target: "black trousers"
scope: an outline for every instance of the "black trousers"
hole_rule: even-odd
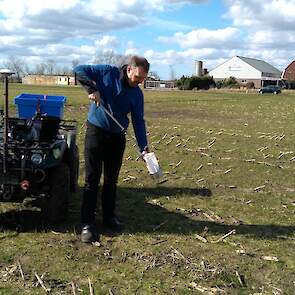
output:
[[[115,216],[116,191],[118,178],[121,166],[126,143],[125,134],[117,134],[106,131],[88,122],[85,139],[85,148],[84,152],[85,160],[85,183],[81,213],[82,223],[87,224],[94,223],[98,194],[98,189],[102,171],[104,176],[101,197],[102,212],[104,220]]]

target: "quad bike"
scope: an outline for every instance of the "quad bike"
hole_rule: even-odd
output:
[[[35,95],[37,98],[37,108],[35,114],[31,117],[26,115],[24,119],[23,116],[8,117],[8,104],[7,85],[6,85],[4,109],[0,114],[0,202],[23,202],[25,198],[42,198],[42,207],[46,220],[50,223],[56,224],[65,220],[68,212],[68,204],[71,192],[74,192],[77,188],[79,165],[79,151],[76,143],[77,125],[77,121],[64,120],[40,111],[38,107],[38,98],[41,95]]]

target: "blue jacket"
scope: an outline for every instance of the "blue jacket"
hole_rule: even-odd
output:
[[[143,93],[139,87],[130,87],[124,77],[124,70],[110,65],[81,65],[74,68],[74,72],[76,73],[77,79],[86,90],[90,94],[98,90],[100,92],[101,98],[100,104],[109,111],[124,128],[126,130],[129,124],[129,120],[126,114],[131,113],[132,123],[139,148],[141,153],[147,145],[146,128],[144,118],[144,106]],[[89,108],[88,117],[89,122],[99,127],[112,133],[119,133],[123,131],[120,128],[104,110],[101,106],[96,106],[96,103],[91,103]]]

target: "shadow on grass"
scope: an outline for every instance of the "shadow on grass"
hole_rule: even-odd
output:
[[[292,235],[295,231],[295,226],[288,226],[272,224],[224,224],[219,222],[203,220],[202,214],[194,210],[189,210],[182,212],[169,211],[157,203],[157,197],[183,198],[185,203],[185,198],[190,197],[204,198],[212,196],[212,192],[208,189],[172,188],[161,187],[149,188],[137,188],[131,187],[129,188],[120,188],[121,201],[122,205],[122,216],[125,220],[128,233],[149,233],[170,234],[189,235],[203,232],[204,228],[207,227],[210,233],[225,234],[234,229],[236,230],[237,234],[254,236],[258,238],[275,239],[284,235]],[[152,202],[146,200],[154,200],[155,204]]]
[[[292,235],[295,231],[295,226],[287,226],[272,224],[241,224],[237,225],[225,224],[216,221],[204,221],[200,212],[188,210],[184,212],[170,211],[163,207],[157,199],[159,197],[183,198],[185,202],[186,197],[207,198],[212,197],[212,192],[208,189],[203,189],[161,187],[147,188],[122,187],[117,190],[120,197],[117,206],[119,215],[124,221],[126,226],[125,233],[130,234],[142,233],[190,235],[203,232],[204,228],[207,227],[210,233],[225,234],[234,229],[235,229],[238,235],[248,235],[256,238],[269,239],[276,239],[286,235]],[[81,187],[72,200],[70,210],[69,219],[64,223],[58,226],[49,226],[46,222],[41,212],[29,209],[19,210],[11,210],[0,214],[0,231],[7,230],[11,230],[19,232],[29,232],[55,230],[61,232],[70,232],[74,233],[79,232],[80,212],[80,204],[82,196],[82,189]],[[98,209],[97,220],[98,226],[100,229],[100,209]]]

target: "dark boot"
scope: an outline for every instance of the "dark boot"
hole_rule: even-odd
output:
[[[91,243],[95,242],[99,240],[99,237],[96,228],[93,224],[87,224],[89,225],[84,225],[81,232],[81,241],[84,243]]]
[[[122,232],[124,228],[124,226],[123,222],[119,220],[115,215],[114,217],[106,219],[103,220],[103,226],[108,229],[114,232]]]
[[[97,200],[98,190],[98,186],[94,186],[94,187],[87,184],[85,184],[83,196],[83,198],[81,210],[81,218],[82,224],[94,224],[95,219],[95,215]]]

